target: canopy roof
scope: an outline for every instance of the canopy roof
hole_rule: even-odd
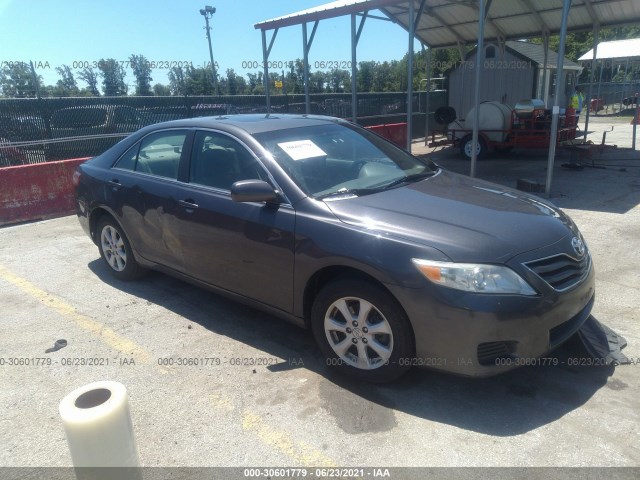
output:
[[[373,10],[379,10],[392,20],[407,29],[409,20],[408,7],[410,1],[414,2],[416,12],[421,13],[416,24],[416,38],[431,48],[451,47],[460,44],[473,44],[477,43],[479,0],[338,0],[316,7],[258,23],[254,28],[267,30],[314,21]],[[542,31],[554,35],[560,32],[563,0],[487,0],[488,12],[485,28],[486,41],[513,40],[541,36]],[[594,23],[599,23],[600,27],[640,23],[640,0],[573,0],[568,18],[568,31],[592,30]]]
[[[635,39],[631,39],[614,41],[602,42],[599,43],[597,49],[597,59],[613,59],[640,58],[640,38]],[[593,48],[591,50],[579,58],[579,61],[591,61],[593,58]]]

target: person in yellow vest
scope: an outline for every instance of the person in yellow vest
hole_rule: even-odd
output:
[[[570,100],[569,107],[575,109],[576,113],[576,117],[579,117],[583,106],[584,100],[584,96],[582,92],[581,87],[576,86]]]

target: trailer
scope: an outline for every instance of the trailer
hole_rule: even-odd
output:
[[[499,102],[484,102],[479,105],[479,116],[477,155],[478,160],[492,152],[499,154],[507,153],[514,148],[541,149],[549,147],[551,139],[552,111],[546,108],[540,99],[526,99],[517,103],[514,108]],[[471,109],[468,113],[466,119],[457,119],[455,110],[450,107],[441,107],[435,111],[435,121],[446,128],[433,130],[429,147],[452,145],[459,148],[462,155],[469,160],[472,155],[472,135],[476,109]],[[577,139],[577,117],[574,109],[566,109],[565,113],[560,115],[558,125],[557,146],[563,146],[582,143],[582,139]],[[435,139],[439,135],[443,135],[444,139]]]

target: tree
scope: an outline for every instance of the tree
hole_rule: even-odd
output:
[[[374,61],[367,61],[363,62],[359,62],[357,72],[357,87],[359,92],[368,92],[373,91],[373,87],[374,73],[378,65],[378,63]]]
[[[182,66],[177,66],[171,68],[168,74],[169,82],[169,87],[171,95],[182,96],[187,95],[186,74]]]
[[[247,74],[248,80],[248,88],[249,92],[248,93],[257,95],[264,94],[263,77],[263,72],[258,72],[257,74],[249,73]]]
[[[125,81],[126,73],[122,64],[115,59],[109,58],[111,59],[102,59],[98,62],[98,66],[102,79],[103,91],[105,96],[122,96],[127,95],[128,87]]]
[[[136,87],[135,94],[141,96],[149,96],[153,94],[151,90],[151,82],[152,80],[150,63],[144,55],[132,55],[128,58],[136,80]]]
[[[187,66],[185,73],[186,73],[186,95],[215,95],[215,89],[212,82],[213,75],[211,69],[200,67],[199,69],[192,66]]]
[[[0,88],[4,96],[21,98],[30,97],[36,97],[38,89],[42,86],[42,78],[38,75],[34,75],[30,65],[24,62],[9,62],[0,72]]]
[[[221,91],[228,93],[226,94],[230,95],[238,95],[238,78],[236,74],[233,69],[227,69],[226,72],[227,77],[226,78],[226,89]],[[222,78],[221,81],[222,83]]]
[[[343,70],[335,68],[328,75],[328,85],[330,90],[334,93],[340,93],[347,92],[351,91],[351,81],[350,74],[347,70]]]
[[[61,79],[57,81],[56,86],[52,88],[51,94],[54,96],[73,96],[78,94],[79,92],[78,86],[71,69],[68,65],[63,65],[60,67],[56,67],[56,72],[60,75]]]
[[[155,96],[170,96],[171,94],[171,89],[169,86],[158,83],[153,86],[153,92]]]
[[[324,93],[325,89],[325,85],[327,84],[327,75],[321,71],[311,72],[309,77],[310,89],[310,93]]]
[[[78,77],[82,80],[87,83],[87,90],[90,95],[97,96],[101,95],[98,89],[98,73],[92,68],[85,68],[78,72]]]

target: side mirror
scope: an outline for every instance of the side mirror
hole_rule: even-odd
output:
[[[242,180],[234,183],[231,187],[231,197],[234,202],[256,202],[279,203],[279,195],[270,184],[262,180],[254,179],[249,180]]]

